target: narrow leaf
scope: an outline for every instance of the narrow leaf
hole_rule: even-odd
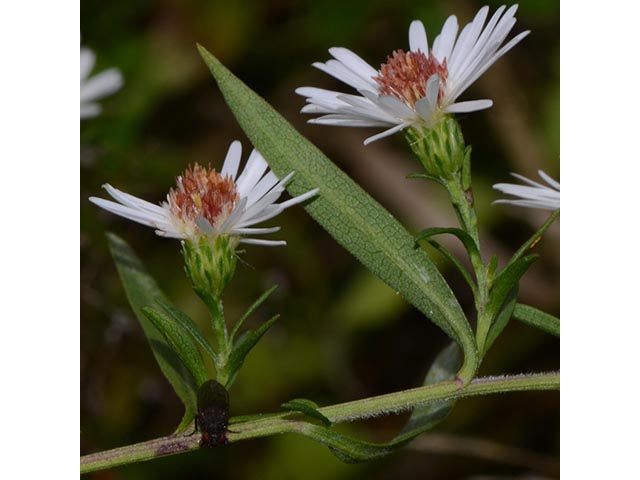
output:
[[[430,429],[446,417],[453,408],[456,400],[446,400],[442,401],[434,402],[424,406],[415,408],[407,423],[402,431],[402,438],[407,438],[411,439],[420,434]],[[462,353],[457,344],[453,343],[440,352],[430,368],[425,378],[423,385],[430,385],[445,381],[454,379],[457,372],[462,362]]]
[[[467,284],[473,292],[474,297],[477,297],[477,288],[471,276],[467,270],[457,258],[448,250],[443,246],[434,240],[429,240],[428,243],[452,263],[460,273],[463,277]]]
[[[432,428],[449,414],[455,403],[454,399],[433,402],[415,409],[404,428],[398,435],[389,442],[379,443],[374,443],[352,438],[324,426],[308,423],[297,429],[298,432],[328,446],[334,455],[344,462],[351,463],[366,461],[386,456],[406,444],[417,436]],[[439,354],[426,376],[424,384],[433,384],[453,379],[462,362],[462,353],[457,344],[453,343]]]
[[[196,380],[198,385],[201,385],[209,379],[206,370],[202,357],[195,342],[189,332],[169,316],[150,307],[143,307],[142,311],[147,317],[162,334],[172,349],[176,352],[183,363],[188,369]]]
[[[326,426],[330,426],[332,422],[328,418],[318,411],[318,405],[314,402],[310,400],[306,399],[294,399],[289,401],[282,404],[281,407],[290,410],[299,412],[319,421]]]
[[[498,257],[495,253],[491,259],[488,265],[487,270],[487,281],[488,281],[490,285],[492,281],[493,283],[494,276],[498,266]]]
[[[494,319],[504,304],[507,297],[514,287],[517,287],[519,280],[533,263],[538,259],[538,255],[531,255],[522,258],[511,264],[501,271],[494,281],[491,289],[488,303],[486,309],[488,314]]]
[[[485,354],[490,348],[496,339],[507,325],[513,315],[513,314],[517,299],[518,288],[516,285],[509,293],[506,298],[500,311],[492,323],[490,327],[484,347]]]
[[[234,380],[237,373],[241,367],[246,357],[252,349],[279,317],[279,315],[275,315],[261,325],[254,331],[247,331],[242,335],[239,338],[234,345],[230,356],[225,367],[226,378],[230,379],[225,386],[228,388]]]
[[[457,237],[463,244],[468,253],[469,257],[476,256],[480,257],[478,247],[472,237],[464,230],[457,228],[446,228],[435,227],[429,228],[423,230],[416,235],[416,242],[428,239],[434,235],[445,234],[451,234]]]
[[[298,195],[318,186],[320,194],[305,206],[310,215],[338,241],[376,275],[402,295],[462,346],[465,353],[465,376],[470,380],[477,366],[478,358],[473,332],[455,296],[427,255],[414,247],[413,239],[397,220],[339,169],[318,149],[300,134],[264,100],[237,78],[204,48],[199,46],[200,52],[239,123],[256,148],[262,153],[275,173],[281,178],[293,171],[297,173],[287,189],[291,195]]]
[[[516,304],[513,314],[514,318],[522,322],[537,328],[560,338],[560,319],[554,316],[527,305],[521,304]]]
[[[262,294],[249,308],[236,324],[230,337],[232,342],[240,329],[244,323],[262,304],[278,287],[278,285],[275,285],[269,289]]]
[[[531,248],[540,240],[542,236],[558,217],[560,213],[560,210],[555,210],[550,216],[544,224],[517,250],[507,264],[509,265],[513,263],[519,259]]]
[[[215,364],[217,361],[217,355],[208,341],[194,321],[186,314],[172,305],[160,299],[157,303],[163,309],[164,313],[171,317],[174,321],[183,327],[203,349],[208,354]]]
[[[185,406],[185,414],[176,432],[183,431],[193,419],[197,411],[197,386],[194,378],[162,335],[142,311],[142,307],[155,305],[158,300],[168,303],[168,300],[155,281],[147,272],[137,256],[124,240],[113,234],[107,234],[109,247],[129,302],[147,338],[155,358],[161,370]]]

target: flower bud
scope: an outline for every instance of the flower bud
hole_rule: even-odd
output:
[[[411,148],[429,175],[435,176],[446,182],[459,179],[465,163],[471,150],[466,146],[458,121],[449,116],[445,116],[436,124],[430,128],[426,128],[416,125],[406,129],[406,138]]]
[[[204,295],[219,299],[235,273],[237,258],[235,254],[235,249],[238,243],[238,236],[222,235],[213,238],[205,237],[195,240],[188,239],[183,242],[183,255],[185,263],[185,270],[194,289],[200,296]]]

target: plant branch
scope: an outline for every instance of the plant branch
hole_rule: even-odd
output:
[[[465,386],[454,380],[321,408],[317,410],[334,423],[357,420],[390,413],[395,413],[434,401],[505,392],[559,389],[559,372],[478,378]],[[81,474],[126,464],[150,460],[156,458],[199,449],[200,435],[181,435],[167,436],[136,444],[81,457]],[[291,432],[304,433],[311,423],[300,419],[299,414],[288,412],[254,418],[232,420],[232,426],[227,436],[229,443],[277,434]]]

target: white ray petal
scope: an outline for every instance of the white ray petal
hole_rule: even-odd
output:
[[[102,98],[113,93],[122,87],[123,83],[122,75],[120,73],[117,69],[108,69],[86,80],[82,85],[80,95],[81,101],[90,101]]]
[[[385,131],[367,138],[363,143],[366,145],[383,138],[391,135],[405,128],[410,125],[407,123],[402,123],[391,128]]]
[[[240,163],[242,151],[242,145],[240,141],[237,140],[232,142],[228,150],[222,167],[221,174],[223,177],[230,176],[234,181],[236,178]]]
[[[91,72],[95,64],[96,56],[94,52],[87,48],[80,48],[80,78],[81,82],[87,78]]]
[[[466,113],[485,109],[490,108],[493,104],[493,100],[483,99],[479,100],[460,102],[451,104],[445,107],[444,111],[448,113]]]
[[[454,45],[458,30],[458,23],[456,15],[451,15],[446,21],[440,34],[435,40],[433,46],[433,54],[441,64],[445,58],[449,59]]]
[[[415,20],[411,22],[409,30],[409,39],[410,51],[415,52],[420,51],[426,55],[430,54],[429,53],[428,42],[426,31],[424,26],[422,22],[418,20]]]
[[[262,228],[237,228],[232,230],[232,234],[245,235],[257,235],[275,233],[281,230],[281,227],[277,226],[276,227]]]
[[[264,173],[268,166],[268,165],[260,153],[254,149],[250,155],[246,165],[242,173],[236,182],[236,188],[241,197],[247,196],[256,183],[258,182]]]
[[[347,67],[364,80],[374,85],[375,87],[375,82],[371,79],[379,73],[370,65],[359,56],[350,50],[340,47],[334,47],[329,49],[329,53],[335,58]]]
[[[286,241],[277,241],[258,239],[245,238],[241,238],[240,243],[257,245],[266,246],[285,246],[287,245]]]

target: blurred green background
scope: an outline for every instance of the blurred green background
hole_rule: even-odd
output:
[[[103,115],[81,122],[81,453],[90,453],[170,434],[181,418],[182,407],[158,368],[127,302],[106,247],[105,231],[115,231],[132,245],[173,302],[203,323],[206,310],[190,290],[182,269],[178,243],[155,236],[152,230],[106,213],[86,201],[90,195],[106,196],[99,186],[106,182],[149,201],[162,201],[176,177],[189,163],[198,162],[220,167],[230,141],[242,139],[245,159],[251,149],[195,49],[196,42],[203,44],[414,232],[427,226],[451,226],[456,221],[443,193],[436,186],[403,178],[419,169],[400,135],[364,147],[361,142],[375,131],[309,125],[299,111],[305,100],[294,94],[295,87],[309,85],[351,92],[344,85],[311,67],[311,62],[328,60],[327,48],[344,45],[377,67],[393,49],[408,47],[408,24],[415,18],[423,20],[431,41],[450,13],[466,24],[485,2],[495,9],[500,2],[446,1],[209,1],[201,0],[113,1],[84,0],[81,4],[82,43],[97,53],[97,71],[114,66],[121,70],[126,81],[122,90],[102,101]],[[248,247],[224,302],[229,316],[237,319],[260,293],[276,282],[281,287],[251,320],[256,324],[279,312],[283,317],[249,356],[231,392],[231,415],[275,411],[283,401],[304,396],[324,406],[419,385],[435,355],[448,343],[444,334],[359,264],[299,208],[293,208],[269,223],[281,225],[287,248]],[[256,440],[120,468],[88,476],[97,479],[171,479],[210,478],[251,479],[323,479],[504,478],[557,477],[559,448],[559,397],[555,392],[509,394],[460,401],[450,416],[433,431],[387,459],[356,465],[341,464],[326,448],[294,435]],[[466,140],[473,145],[474,188],[485,251],[498,253],[503,263],[546,217],[543,212],[490,204],[500,195],[490,185],[508,180],[511,170],[533,177],[540,168],[559,179],[559,1],[521,1],[515,33],[529,28],[533,33],[490,69],[462,98],[493,98],[494,108],[460,118]],[[483,375],[559,369],[558,340],[512,321],[481,366]],[[559,228],[557,224],[535,248],[543,256],[521,283],[520,300],[555,314],[559,312]],[[406,417],[397,415],[349,426],[354,433],[379,441],[391,438]],[[466,311],[472,312],[471,296],[460,277],[436,256]],[[461,253],[455,241],[446,244]]]

